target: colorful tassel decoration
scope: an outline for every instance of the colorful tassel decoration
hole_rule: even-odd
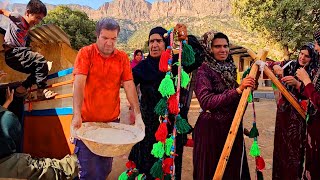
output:
[[[255,179],[260,180],[264,180],[263,175],[263,173],[261,171],[257,170],[256,172],[257,174],[257,178]]]
[[[247,99],[248,103],[252,103],[253,99],[252,93],[251,91],[248,97],[248,101]]]
[[[159,178],[161,179],[163,175],[162,165],[162,161],[161,160],[157,160],[159,161],[155,162],[150,171],[150,174],[155,178]]]
[[[122,173],[121,174],[118,178],[118,180],[128,180],[128,178],[127,171],[126,171]]]
[[[253,122],[253,126],[251,130],[250,131],[249,136],[250,138],[254,138],[258,136],[259,136],[259,134],[258,130],[256,126],[256,122]]]
[[[190,131],[191,128],[188,122],[179,115],[177,115],[176,118],[176,124],[178,133],[183,134],[184,134]]]
[[[159,66],[159,70],[163,72],[167,72],[169,69],[168,62],[171,57],[171,48],[167,48],[166,51],[162,52],[160,59]]]
[[[163,80],[162,80],[160,85],[158,89],[158,90],[162,95],[164,97],[168,97],[174,94],[175,92],[175,90],[173,82],[169,74],[167,74]]]
[[[166,139],[165,146],[165,154],[168,156],[172,155],[171,154],[171,149],[173,145],[174,141],[173,136],[171,136],[171,137]]]
[[[265,167],[265,163],[264,159],[260,156],[259,156],[255,158],[256,162],[256,166],[257,170],[262,171]]]
[[[153,148],[151,152],[152,155],[154,155],[154,157],[159,158],[163,158],[165,150],[164,152],[164,146],[162,142],[160,141],[157,143],[153,144]]]
[[[166,158],[163,162],[163,167],[162,165],[163,171],[165,174],[170,174],[171,172],[171,168],[173,165],[173,158]]]
[[[184,66],[188,66],[192,65],[195,61],[195,53],[192,48],[193,47],[185,43],[185,40],[183,46],[182,52],[183,50],[182,57],[182,63]]]
[[[188,85],[190,81],[190,78],[188,74],[182,69],[181,72],[181,86],[182,88],[186,88]]]
[[[170,114],[177,115],[179,112],[179,110],[177,98],[177,94],[175,93],[173,96],[172,94],[168,100],[168,109]]]
[[[137,176],[137,180],[144,180],[145,179],[145,175],[144,174],[140,174]]]
[[[168,174],[164,176],[164,180],[171,180],[172,179],[171,174]]]
[[[167,120],[165,120],[161,123],[160,124],[155,134],[155,137],[157,141],[161,141],[161,142],[165,143],[168,133],[167,124]]]
[[[242,78],[243,79],[248,75],[249,75],[251,68],[249,68],[243,73]]]
[[[136,164],[132,161],[128,161],[126,164],[127,169],[132,169],[136,168]]]
[[[256,138],[255,138],[251,147],[250,151],[250,155],[253,157],[261,156],[260,155],[260,151]]]
[[[163,97],[165,98],[163,98],[159,101],[155,107],[154,111],[157,115],[161,116],[165,116],[167,108],[167,98]]]
[[[272,82],[272,86],[273,90],[278,90],[277,86],[273,83]]]

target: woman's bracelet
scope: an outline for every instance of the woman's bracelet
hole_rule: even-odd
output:
[[[237,89],[236,87],[236,91],[239,93],[237,94],[242,94],[242,90],[238,87]]]

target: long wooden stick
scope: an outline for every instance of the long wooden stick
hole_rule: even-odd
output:
[[[264,72],[269,78],[275,84],[278,89],[285,97],[290,103],[298,112],[305,120],[306,118],[306,113],[301,107],[297,101],[295,99],[289,92],[282,84],[273,73],[269,68],[270,67],[265,66],[264,68]]]
[[[224,173],[233,145],[235,139],[237,134],[237,132],[246,108],[247,102],[248,97],[251,91],[251,88],[246,88],[243,92],[237,109],[228,134],[225,144],[218,163],[213,179],[214,180],[221,180],[223,177]],[[250,71],[249,76],[255,78],[259,67],[255,64],[253,64]],[[266,51],[262,51],[259,59],[265,60],[268,52]],[[258,56],[252,51],[247,53],[254,55],[253,59],[258,60]]]

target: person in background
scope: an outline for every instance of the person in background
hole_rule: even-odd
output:
[[[277,111],[275,129],[273,159],[273,168],[272,179],[300,179],[302,178],[306,139],[306,122],[285,97],[280,94],[277,104]],[[302,95],[301,92],[305,86],[296,78],[296,71],[300,68],[306,69],[310,77],[314,77],[317,71],[318,63],[312,42],[302,46],[297,59],[293,60],[270,63],[268,66],[273,68],[275,74],[279,76],[287,89],[298,101],[305,111],[307,108],[307,98]]]
[[[47,76],[49,71],[48,64],[44,56],[36,52],[33,52],[30,47],[27,47],[27,42],[29,30],[34,26],[40,23],[47,14],[47,10],[45,5],[39,0],[30,0],[27,5],[26,10],[24,16],[19,15],[18,13],[10,12],[4,9],[0,9],[0,14],[2,14],[10,19],[9,25],[8,29],[5,34],[3,47],[5,52],[5,61],[7,65],[11,68],[15,70],[23,73],[30,74],[26,80],[22,82],[21,86],[17,87],[16,92],[17,96],[24,97],[28,95],[27,89],[31,87],[34,84],[36,84],[38,88],[37,93],[37,98],[40,100],[45,99],[49,99],[54,97],[58,94],[45,88],[47,85]]]
[[[304,68],[299,68],[296,73],[297,78],[303,82],[304,88],[302,93],[309,99],[309,102],[307,112],[307,136],[306,145],[305,162],[305,166],[302,179],[314,180],[315,179],[320,179],[320,173],[319,169],[320,165],[320,135],[319,131],[320,127],[320,113],[319,109],[320,105],[320,68],[318,68],[316,76],[312,78]],[[314,36],[315,42],[314,41],[315,49],[318,53],[317,56],[319,60],[320,46],[320,28],[314,32]]]
[[[4,178],[15,179],[48,179],[52,180],[69,179],[71,180],[77,177],[78,172],[77,159],[76,155],[68,155],[60,160],[56,159],[44,158],[32,158],[29,154],[21,153],[22,133],[22,127],[17,116],[7,109],[12,102],[14,97],[14,89],[10,90],[8,86],[6,93],[6,100],[2,106],[0,104],[0,179]],[[0,79],[7,74],[1,71],[0,71]]]
[[[133,58],[131,62],[131,67],[132,69],[137,65],[143,60],[143,54],[142,50],[138,49],[134,51]]]

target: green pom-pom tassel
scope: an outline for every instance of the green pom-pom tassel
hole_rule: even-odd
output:
[[[261,171],[257,170],[257,180],[264,180],[263,173]]]
[[[166,139],[165,150],[165,154],[168,156],[172,155],[171,154],[171,147],[173,146],[174,140],[171,136],[170,138],[168,138]]]
[[[164,176],[164,180],[171,180],[172,176],[171,178],[171,174],[168,174]]]
[[[160,160],[156,162],[155,162],[151,169],[150,170],[150,174],[155,178],[159,178],[161,179],[163,175],[162,165],[162,161]]]
[[[242,78],[243,80],[250,72],[251,68],[249,68],[243,73]]]
[[[162,80],[160,85],[158,89],[158,90],[162,95],[164,97],[168,97],[174,94],[175,92],[174,85],[172,80],[169,74],[167,74],[163,80]]]
[[[188,44],[184,43],[183,45],[182,52],[182,63],[184,66],[188,66],[192,65],[195,61],[195,57],[194,56],[196,53],[193,51],[192,46],[191,46]]]
[[[145,175],[144,174],[140,174],[137,176],[137,180],[144,180],[145,179]]]
[[[126,171],[122,173],[121,174],[118,178],[118,180],[128,180],[127,172]]]
[[[277,86],[273,83],[272,82],[272,86],[273,90],[278,90]]]
[[[252,103],[253,99],[252,93],[251,91],[248,97],[248,101],[247,99],[248,103]]]
[[[253,143],[250,150],[250,154],[253,158],[254,157],[260,156],[260,151],[256,138],[253,142]]]
[[[252,129],[251,128],[249,136],[250,138],[254,138],[258,136],[259,136],[259,134],[258,130],[256,126],[256,124],[254,121]]]
[[[186,88],[190,81],[190,78],[188,74],[182,69],[181,74],[181,86],[182,88]]]
[[[309,120],[309,114],[307,114],[306,117],[306,122],[310,121]]]
[[[163,158],[165,152],[163,143],[159,141],[158,143],[153,144],[153,148],[151,152],[152,155],[154,155],[154,157],[159,158]]]
[[[135,180],[136,178],[139,174],[140,173],[136,170],[132,172],[132,173],[128,178],[128,180]]]
[[[157,115],[161,116],[165,116],[167,107],[167,98],[164,98],[160,99],[160,100],[155,107],[154,111]]]
[[[190,131],[191,128],[188,122],[179,115],[177,116],[176,117],[176,125],[178,133],[183,134],[184,134]]]

